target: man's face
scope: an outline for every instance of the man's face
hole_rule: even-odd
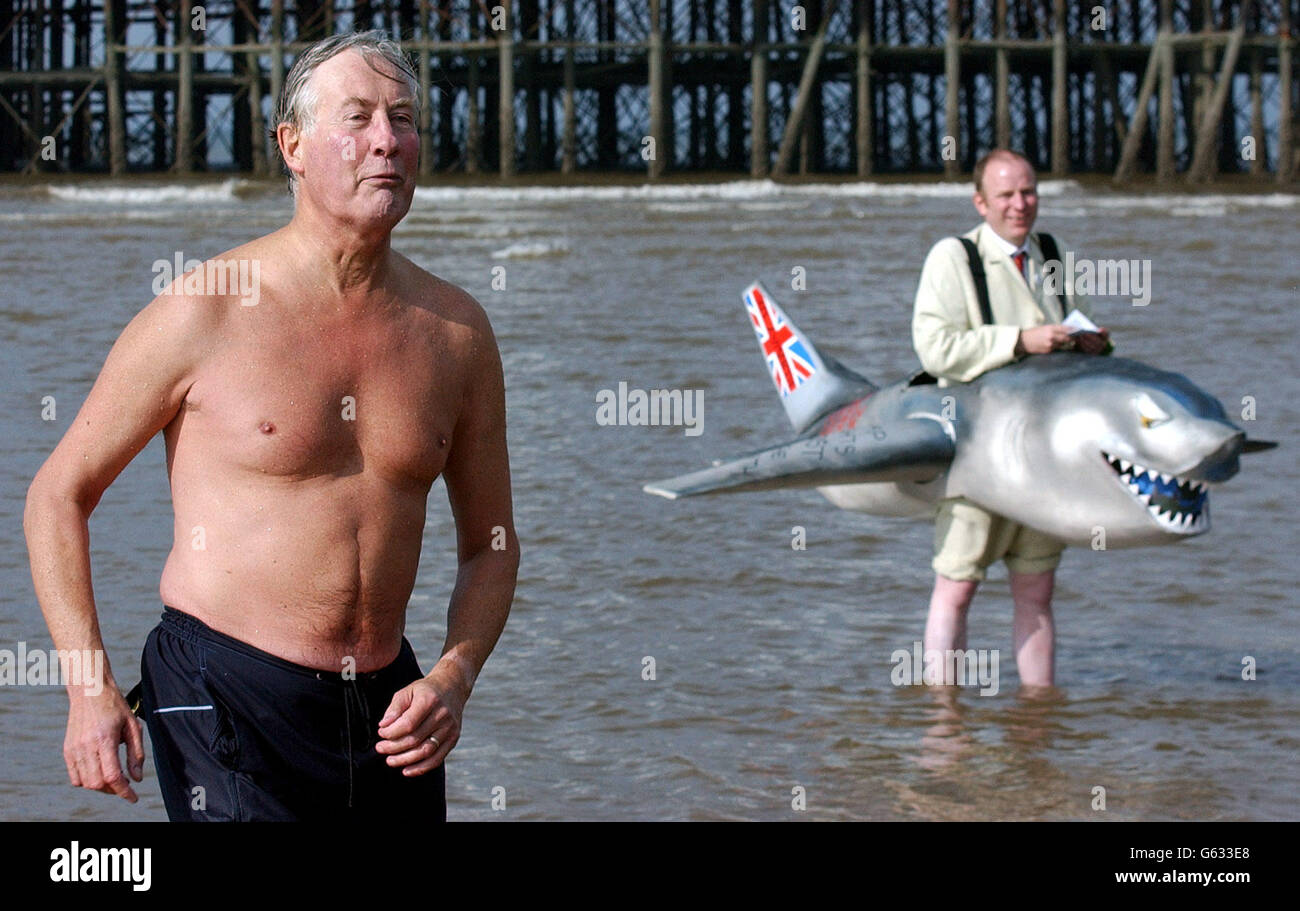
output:
[[[1019,159],[999,158],[988,163],[982,177],[982,189],[974,194],[975,208],[994,232],[1007,241],[1018,245],[1022,244],[1034,225],[1037,212],[1036,176],[1031,166]]]
[[[381,58],[372,62],[383,71],[374,70],[359,51],[349,50],[328,59],[315,70],[309,82],[318,100],[313,127],[306,134],[299,134],[298,159],[303,169],[299,176],[298,194],[308,194],[316,205],[333,215],[357,223],[358,227],[391,230],[407,213],[412,199],[419,147],[415,102],[399,72]]]

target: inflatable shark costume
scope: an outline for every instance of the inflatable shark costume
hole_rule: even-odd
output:
[[[682,476],[645,485],[646,492],[672,498],[719,492],[815,487],[837,507],[887,516],[931,515],[938,501],[961,495],[985,509],[1072,544],[1089,544],[1099,526],[1105,529],[1107,548],[1171,543],[1209,530],[1209,486],[1236,475],[1241,453],[1271,448],[1277,444],[1253,441],[1228,421],[1221,403],[1179,374],[1163,371],[1129,359],[1060,352],[1027,358],[983,374],[969,383],[940,388],[926,373],[881,389],[816,349],[759,284],[744,292],[746,307],[789,419],[798,435],[795,439]]]

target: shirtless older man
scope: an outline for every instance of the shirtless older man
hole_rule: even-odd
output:
[[[132,319],[114,346],[79,415],[30,486],[25,523],[37,596],[58,649],[103,649],[89,571],[88,518],[107,487],[156,432],[164,432],[174,509],[174,541],[159,588],[167,611],[145,646],[143,702],[164,799],[171,819],[303,819],[374,815],[445,819],[442,763],[459,738],[463,707],[509,613],[519,560],[512,515],[501,362],[487,317],[468,293],[423,271],[390,247],[390,233],[411,206],[418,155],[418,89],[409,65],[379,32],[330,38],[302,54],[286,81],[276,136],[294,188],[295,212],[288,226],[222,255],[221,260],[260,263],[258,295],[194,293],[179,280]],[[108,670],[102,691],[72,686],[64,755],[72,784],[137,800],[119,757],[125,743],[129,776],[142,780],[142,732]],[[459,566],[441,659],[423,676],[402,633],[419,560],[429,489],[443,475],[458,535]]]

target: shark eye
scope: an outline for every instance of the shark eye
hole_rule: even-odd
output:
[[[1134,403],[1139,414],[1139,418],[1144,428],[1150,428],[1158,426],[1170,420],[1170,416],[1164,411],[1145,393],[1141,393],[1135,398]]]

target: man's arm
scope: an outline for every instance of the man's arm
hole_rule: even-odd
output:
[[[513,524],[505,414],[504,380],[499,353],[485,316],[476,334],[477,342],[466,402],[455,431],[444,477],[457,532],[459,568],[448,611],[447,633],[441,658],[426,677],[397,692],[379,726],[378,752],[389,755],[388,764],[404,768],[406,776],[423,774],[439,766],[459,739],[463,709],[477,677],[499,637],[507,619],[514,593],[519,557],[519,546]]]
[[[121,333],[77,417],[30,485],[23,519],[36,594],[56,649],[103,649],[91,579],[88,520],[105,490],[149,440],[175,417],[186,392],[198,341],[211,329],[198,315],[203,309],[195,299],[160,297],[139,313]],[[125,742],[131,776],[141,781],[144,755],[140,727],[118,690],[106,653],[103,664],[106,679],[67,685],[70,704],[64,753],[71,784],[118,795],[134,803],[137,798],[123,771],[118,749]]]
[[[968,382],[983,373],[1015,360],[1019,327],[1005,325],[979,326],[973,328],[967,302],[975,300],[975,288],[964,249],[956,238],[948,238],[935,245],[927,255],[916,295],[912,326],[914,347],[925,370],[935,376],[959,382]]]

